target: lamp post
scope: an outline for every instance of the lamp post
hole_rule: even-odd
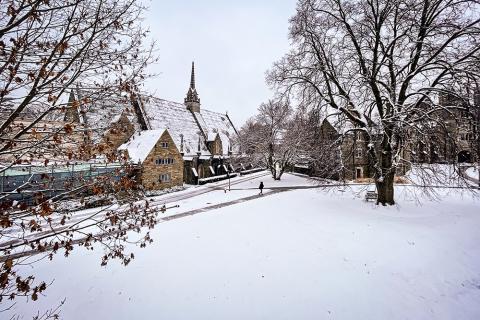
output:
[[[231,186],[230,177],[231,179],[230,174],[230,170],[227,171],[228,183],[228,191],[231,191]]]

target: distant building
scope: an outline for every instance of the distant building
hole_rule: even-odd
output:
[[[410,144],[407,147],[412,162],[423,163],[469,163],[477,161],[478,157],[477,153],[478,147],[478,122],[480,103],[479,94],[477,93],[474,100],[474,105],[469,107],[466,103],[459,98],[449,95],[444,94],[439,96],[439,105],[448,108],[431,114],[429,120],[421,124],[422,128],[422,132],[412,132],[409,137]]]
[[[469,163],[478,161],[478,122],[480,103],[480,92],[476,92],[474,106],[469,108],[461,99],[445,95],[441,95],[439,99],[440,106],[449,108],[429,114],[429,119],[417,125],[417,130],[408,130],[405,138],[407,142],[401,156],[403,161],[397,165],[397,174],[404,175],[411,163]],[[324,144],[323,152],[325,156],[321,155],[316,163],[304,163],[294,166],[296,171],[326,178],[341,179],[347,180],[372,177],[374,173],[373,166],[368,155],[369,146],[366,141],[364,132],[356,130],[347,122],[335,127],[325,118],[320,125],[320,136],[317,143]],[[381,134],[371,133],[371,147],[377,148],[382,138]],[[424,109],[428,111],[429,106],[425,104]]]

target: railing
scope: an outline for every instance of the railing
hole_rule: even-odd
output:
[[[222,175],[214,176],[206,178],[202,178],[198,179],[198,183],[200,184],[204,184],[212,182],[215,182],[227,179],[230,177],[231,178],[235,177],[239,174],[237,173],[231,173],[228,175],[226,174]]]
[[[253,173],[259,172],[266,169],[262,168],[253,168],[255,169],[244,170],[240,171],[240,175],[245,175]]]
[[[127,166],[117,163],[106,164],[90,163],[85,163],[81,164],[76,164],[57,166],[54,165],[50,166],[14,166],[3,171],[0,175],[0,202],[7,200],[31,203],[37,193],[41,192],[43,197],[49,198],[64,192],[94,181],[98,178],[109,176],[116,181],[120,180],[125,174]],[[128,165],[128,167],[134,169],[134,166]]]

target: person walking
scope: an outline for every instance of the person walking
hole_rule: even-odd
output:
[[[260,193],[258,194],[263,194],[263,190],[264,186],[263,182],[260,182],[259,189],[260,189]]]

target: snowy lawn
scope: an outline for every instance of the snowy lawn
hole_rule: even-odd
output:
[[[286,191],[195,215],[161,223],[151,232],[155,242],[143,250],[134,248],[135,258],[127,268],[113,261],[106,267],[100,267],[101,250],[90,252],[77,247],[68,259],[59,254],[52,262],[42,261],[33,267],[38,279],[55,281],[37,302],[17,303],[12,311],[26,315],[55,306],[64,298],[68,299],[60,314],[66,319],[353,319],[480,319],[480,201],[469,194],[458,194],[457,190],[441,191],[442,202],[425,200],[421,207],[410,196],[413,187],[397,187],[398,206],[390,208],[378,207],[363,200],[363,194],[357,194],[358,185],[343,192],[314,189]],[[287,174],[283,182],[275,182],[266,177],[239,184],[239,190],[226,194],[219,191],[180,201],[180,209],[199,208],[220,198],[255,194],[260,179],[267,186],[312,185],[308,180]]]
[[[470,167],[465,170],[465,173],[470,177],[474,179],[478,179],[479,178],[478,167],[476,166],[472,167]]]

